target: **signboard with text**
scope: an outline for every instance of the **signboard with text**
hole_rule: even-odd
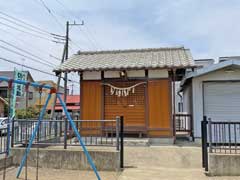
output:
[[[15,78],[13,79],[18,80],[22,80],[27,81],[27,73],[22,71],[15,70]],[[17,97],[21,97],[24,96],[24,85],[19,84],[15,84],[16,88],[15,86],[16,90],[16,95]]]

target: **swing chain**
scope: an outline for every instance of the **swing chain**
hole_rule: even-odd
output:
[[[38,127],[37,136],[37,155],[36,162],[37,160],[36,164],[37,162],[36,167],[36,180],[38,180],[39,168],[39,143],[38,145],[39,141],[39,133],[40,133],[39,129],[41,129],[41,124],[39,128]],[[42,93],[43,85],[45,84],[42,84],[39,88],[39,113],[41,110],[41,105],[42,97]]]

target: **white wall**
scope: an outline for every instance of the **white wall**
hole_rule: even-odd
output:
[[[104,71],[104,78],[120,78],[120,71]]]
[[[145,70],[130,70],[126,71],[128,77],[137,77],[135,78],[140,77],[145,77]],[[104,78],[120,78],[120,71],[104,71]]]
[[[149,70],[148,73],[149,78],[168,78],[168,71],[165,69],[161,69],[163,70]]]
[[[223,69],[201,76],[197,77],[192,79],[192,87],[193,93],[192,91],[193,99],[193,111],[194,129],[194,133],[195,137],[200,137],[201,135],[201,122],[204,114],[203,113],[203,81],[212,81],[227,80],[225,81],[234,80],[240,80],[240,70],[238,69],[231,73],[225,72],[225,69]]]
[[[145,77],[145,70],[130,70],[132,71],[127,71],[127,76],[130,77]]]
[[[181,101],[181,98],[178,94],[178,93],[180,86],[180,81],[176,81],[175,84],[175,94],[174,92],[175,96],[175,109],[176,113],[179,113],[179,109],[178,105]],[[174,82],[172,82],[172,88],[174,86]]]
[[[168,78],[168,71],[164,69],[162,70],[149,70],[148,72],[149,78]],[[97,80],[101,79],[101,72],[99,71],[86,71],[84,72],[83,73],[83,80]],[[137,77],[135,78],[141,77],[145,77],[145,70],[129,70],[127,71],[126,72],[128,77],[132,78]],[[120,78],[120,71],[104,71],[104,78]]]
[[[100,80],[101,78],[101,72],[99,71],[86,71],[84,72],[83,73],[83,80]]]
[[[192,95],[192,87],[190,83],[189,85],[184,88],[183,95],[183,111],[187,113],[188,114],[192,114],[192,110],[191,106],[192,102],[192,97],[191,99]]]

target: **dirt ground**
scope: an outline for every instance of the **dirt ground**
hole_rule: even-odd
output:
[[[116,172],[99,172],[102,180],[169,180],[240,180],[240,177],[209,177],[205,175],[203,170],[201,167],[201,147],[191,147],[169,146],[160,146],[156,147],[125,147],[125,167],[124,171],[120,173]],[[95,175],[92,171],[86,171],[47,169],[43,168],[39,170],[39,180],[95,180],[97,179]],[[17,168],[13,167],[7,169],[6,180],[15,180]],[[28,169],[28,180],[36,180],[36,168],[30,167]],[[20,179],[24,180],[24,171],[23,169]],[[0,173],[0,179],[2,179],[2,170]]]
[[[94,173],[89,171],[83,171],[55,169],[46,169],[43,168],[39,169],[39,174],[38,179],[41,180],[95,180],[97,179]],[[103,180],[117,180],[119,176],[119,173],[115,172],[99,172],[100,176],[102,179]],[[14,180],[18,179],[16,177],[17,168],[13,167],[9,168],[8,168],[6,172],[6,180]],[[36,180],[36,168],[34,167],[28,167],[28,175],[27,180]],[[21,180],[25,180],[25,171],[23,170],[19,178]],[[3,179],[3,172],[1,171],[0,175],[0,179]]]

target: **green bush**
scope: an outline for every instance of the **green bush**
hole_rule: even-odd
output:
[[[22,109],[16,110],[16,118],[18,119],[22,119],[31,118],[36,119],[38,118],[40,113],[39,114],[39,109],[34,107],[28,107],[27,111],[27,113],[25,109]],[[48,118],[48,114],[45,114],[44,118]]]

